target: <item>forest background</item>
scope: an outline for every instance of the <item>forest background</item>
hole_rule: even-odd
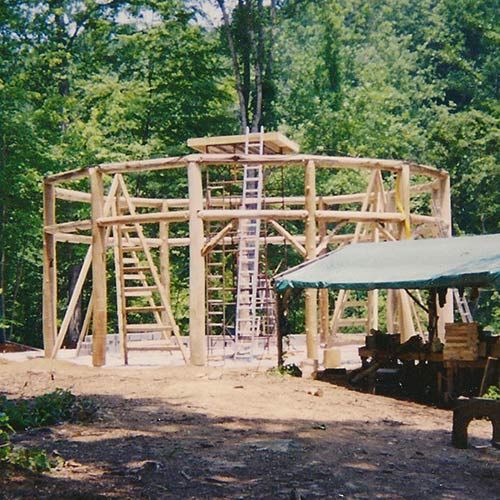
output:
[[[0,6],[0,332],[13,340],[41,346],[42,235],[42,178],[46,174],[106,161],[146,158],[186,153],[188,137],[239,133],[246,124],[251,128],[279,129],[300,143],[303,152],[393,158],[426,162],[451,173],[454,235],[499,232],[500,210],[498,152],[498,120],[499,14],[496,0],[280,0],[197,1],[165,0],[3,0]],[[146,185],[136,181],[132,190],[139,195],[184,197],[185,180],[158,176]],[[82,254],[76,247],[59,246],[61,308]],[[484,322],[500,330],[500,303],[497,291],[483,294]],[[174,269],[174,286],[182,315],[187,268]],[[330,191],[349,190],[350,179],[340,174],[332,174]]]

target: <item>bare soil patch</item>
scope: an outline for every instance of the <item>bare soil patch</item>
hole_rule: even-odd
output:
[[[490,447],[462,450],[454,449],[450,444],[452,412],[379,396],[358,393],[327,383],[247,371],[241,372],[189,367],[150,369],[119,368],[95,369],[57,361],[33,360],[22,363],[0,363],[0,392],[12,398],[34,396],[60,387],[70,389],[76,394],[91,396],[100,404],[99,419],[91,424],[68,424],[25,432],[14,437],[15,443],[39,447],[63,457],[66,465],[47,474],[34,474],[12,469],[0,473],[0,498],[11,498],[185,498],[469,498],[473,497],[496,498],[500,489],[500,453]],[[491,423],[480,422],[474,425],[474,438],[482,443],[491,438]]]

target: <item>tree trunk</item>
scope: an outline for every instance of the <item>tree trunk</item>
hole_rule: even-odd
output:
[[[257,26],[257,42],[255,60],[255,95],[252,126],[252,131],[257,132],[260,127],[262,119],[263,95],[263,74],[264,52],[264,44],[263,21],[264,12],[263,7],[263,0],[257,0],[257,16],[254,16],[255,22]]]
[[[231,32],[231,24],[224,0],[216,0],[219,6],[222,14],[224,29],[225,29],[233,67],[233,71],[235,79],[240,111],[240,120],[242,132],[244,133],[248,124],[248,118],[247,103],[245,99],[244,91],[242,83],[239,63],[233,36]]]
[[[6,343],[6,330],[5,323],[6,319],[5,314],[5,271],[5,263],[6,255],[4,246],[2,245],[0,257],[0,343]],[[5,227],[6,212],[4,203],[2,204],[2,208],[0,233],[3,241],[3,234]]]

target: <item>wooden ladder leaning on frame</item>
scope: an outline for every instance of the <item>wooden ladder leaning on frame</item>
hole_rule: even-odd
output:
[[[124,364],[128,364],[128,351],[180,351],[185,362],[188,362],[187,354],[171,309],[168,291],[162,281],[143,231],[142,225],[138,223],[125,224],[118,224],[113,226],[113,244],[115,260],[118,322]],[[133,217],[137,213],[121,174],[117,174],[118,182],[118,190],[115,204],[112,208],[113,215],[124,215],[125,210]],[[159,332],[162,334],[163,340],[143,339],[139,341],[129,341],[128,335],[138,334],[145,336]],[[145,318],[154,318],[148,322],[131,322],[132,318]],[[131,300],[139,300],[139,303],[130,303]],[[120,201],[124,199],[126,210]]]

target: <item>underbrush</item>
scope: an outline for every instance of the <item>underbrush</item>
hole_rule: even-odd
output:
[[[15,465],[35,471],[45,471],[59,464],[61,459],[57,457],[52,457],[42,450],[14,446],[11,442],[10,435],[17,431],[23,431],[45,426],[55,425],[64,422],[86,422],[93,418],[97,410],[95,402],[89,398],[77,397],[68,390],[56,389],[55,391],[29,399],[10,400],[0,395],[0,467],[6,464]]]
[[[500,386],[495,386],[493,385],[488,388],[487,392],[483,395],[484,398],[496,400],[500,400]]]

